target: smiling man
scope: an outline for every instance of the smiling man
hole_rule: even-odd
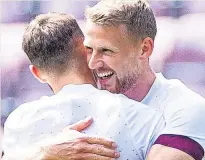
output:
[[[154,46],[154,42],[157,31],[156,21],[152,10],[148,3],[144,0],[122,1],[105,1],[100,2],[93,7],[87,9],[86,14],[86,23],[84,44],[88,51],[89,67],[93,72],[98,88],[108,90],[114,93],[121,93],[130,98],[148,105],[160,111],[164,115],[166,123],[165,129],[161,131],[161,135],[156,142],[151,153],[158,153],[158,155],[149,157],[151,159],[157,158],[161,159],[165,156],[171,159],[186,159],[190,156],[196,160],[202,158],[204,154],[205,142],[205,123],[204,119],[205,113],[205,99],[196,93],[187,88],[183,83],[178,80],[168,80],[164,78],[162,74],[156,74],[151,68],[149,64],[149,57],[151,56]],[[179,156],[181,154],[187,153],[183,156]],[[176,155],[179,153],[178,157]]]
[[[102,2],[87,10],[87,21],[85,31],[85,39],[84,44],[88,50],[89,68],[92,69],[96,79],[97,84],[99,88],[108,90],[115,93],[122,93],[136,100],[141,101],[146,95],[155,79],[155,74],[150,67],[148,59],[152,52],[154,45],[154,41],[157,30],[156,25],[155,18],[150,7],[145,2],[141,1],[125,4],[110,2]]]
[[[126,27],[122,25],[119,27],[114,27],[100,26],[88,20],[87,23],[85,35],[86,35],[85,39],[84,44],[88,50],[89,68],[93,70],[94,75],[98,88],[108,90],[114,93],[125,93],[135,86],[140,84],[136,84],[139,77],[142,76],[142,72],[145,71],[145,68],[142,68],[142,63],[139,59],[141,46],[140,42],[136,42],[129,38],[128,39],[127,31]],[[154,77],[153,73],[151,78],[150,76],[150,82],[151,84]],[[146,73],[152,73],[151,69],[150,71]],[[138,53],[138,55],[135,54]]]

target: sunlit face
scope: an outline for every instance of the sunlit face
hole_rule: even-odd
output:
[[[114,93],[123,93],[130,89],[136,82],[141,73],[141,64],[139,56],[141,52],[140,42],[135,42],[127,35],[126,26],[113,27],[109,27],[101,26],[95,24],[91,22],[87,22],[86,26],[85,35],[84,45],[88,50],[88,66],[93,72],[97,85],[99,89],[105,89],[110,91]]]

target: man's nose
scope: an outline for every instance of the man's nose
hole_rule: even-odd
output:
[[[89,68],[93,70],[93,69],[97,69],[98,68],[103,67],[103,62],[101,56],[97,53],[93,53],[88,61],[88,64]]]

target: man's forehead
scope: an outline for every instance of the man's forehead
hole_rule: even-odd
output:
[[[90,20],[86,20],[84,30],[85,34],[89,34],[88,33],[92,28],[96,27],[95,23],[94,23]]]
[[[87,21],[87,26],[86,26],[84,31],[85,35],[84,45],[90,47],[99,49],[104,48],[114,50],[119,50],[119,47],[123,47],[121,46],[126,44],[124,43],[129,43],[130,40],[127,33],[126,27],[123,25],[115,26],[117,27],[111,26],[104,26],[98,25],[90,21]]]
[[[95,48],[99,50],[102,49],[106,49],[104,48],[114,50],[119,50],[115,45],[114,43],[110,43],[112,42],[108,39],[98,39],[92,38],[88,36],[85,36],[84,43],[85,46]]]
[[[118,35],[120,34],[124,35],[128,33],[127,30],[127,28],[125,24],[120,24],[115,26],[109,25],[103,25],[97,24],[91,21],[92,20],[88,20],[85,22],[85,26],[84,30],[85,34],[94,34],[98,33],[105,32],[117,33]]]

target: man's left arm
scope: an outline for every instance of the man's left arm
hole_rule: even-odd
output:
[[[152,146],[150,151],[147,157],[147,160],[197,160],[193,158],[193,157],[186,153],[180,150],[173,148],[165,146],[158,144],[156,144]]]

